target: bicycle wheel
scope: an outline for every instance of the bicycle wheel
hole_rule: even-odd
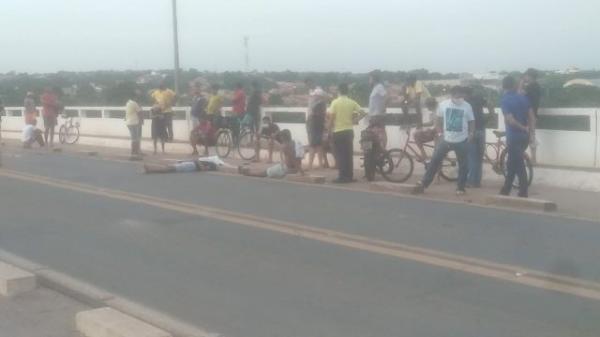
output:
[[[490,164],[494,172],[499,175],[503,175],[501,165],[499,165],[500,153],[501,148],[499,148],[497,144],[487,143],[486,146],[486,150],[484,154],[484,162]]]
[[[382,156],[381,162],[378,163],[378,170],[385,180],[394,183],[401,183],[407,181],[412,175],[414,168],[414,162],[411,156],[402,149],[391,149]]]
[[[67,130],[66,125],[62,125],[59,129],[59,142],[62,144],[64,144],[66,140],[66,138]]]
[[[255,133],[249,130],[245,130],[241,135],[239,139],[238,148],[238,152],[241,158],[245,160],[251,160],[255,159],[256,155],[256,138]]]
[[[442,162],[439,171],[439,175],[445,180],[449,182],[454,182],[458,180],[459,172],[459,168],[458,161],[454,152],[449,152]]]
[[[222,130],[218,132],[216,142],[216,146],[215,144],[217,155],[221,158],[227,158],[229,155],[233,146],[232,141],[231,133],[226,130]]]
[[[75,144],[78,140],[80,135],[79,130],[76,126],[72,125],[66,128],[66,132],[64,138],[64,142],[68,144]]]
[[[529,187],[532,184],[534,175],[533,166],[529,157],[527,153],[525,153],[524,156],[525,163],[527,175],[528,185]],[[508,151],[506,148],[502,153],[500,159],[501,166],[502,170],[502,174],[506,177],[507,171],[507,161]],[[518,178],[513,182],[513,187],[517,188],[520,186]]]

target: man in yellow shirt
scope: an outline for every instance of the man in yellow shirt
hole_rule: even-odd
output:
[[[348,183],[353,182],[353,148],[354,134],[353,130],[354,122],[360,115],[364,114],[359,104],[348,97],[348,93],[349,89],[347,84],[343,83],[338,86],[339,96],[331,104],[329,113],[330,115],[330,127],[333,131],[333,141],[339,173],[337,178],[333,183]]]
[[[411,74],[407,79],[405,84],[401,92],[403,98],[401,106],[405,117],[409,112],[409,108],[415,108],[417,115],[417,124],[421,125],[422,121],[422,100],[426,99],[430,97],[430,93],[420,80],[419,82],[415,74]]]
[[[176,98],[176,93],[166,87],[166,82],[162,81],[157,89],[152,92],[151,96],[155,104],[160,107],[160,111],[163,115],[163,116],[167,131],[167,139],[171,141],[173,140],[173,115],[174,113],[172,108],[175,102]]]
[[[223,97],[219,94],[220,86],[214,83],[211,87],[211,95],[209,99],[206,111],[208,116],[214,123],[218,123],[221,116],[221,111],[223,103]]]

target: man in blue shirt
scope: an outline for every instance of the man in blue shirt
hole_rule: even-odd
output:
[[[518,176],[519,180],[519,197],[528,198],[528,178],[524,160],[525,152],[528,146],[531,132],[535,126],[535,117],[529,101],[526,96],[522,95],[517,92],[518,84],[514,77],[508,76],[503,81],[503,88],[505,92],[501,100],[501,106],[505,121],[507,142],[508,157],[507,162],[507,172],[504,185],[500,193],[506,196],[510,194],[515,177]]]

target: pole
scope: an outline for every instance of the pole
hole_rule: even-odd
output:
[[[174,51],[174,80],[175,92],[179,97],[180,91],[179,87],[180,83],[180,78],[179,80],[180,75],[179,54],[178,32],[177,11],[177,0],[172,0],[173,29]]]
[[[249,70],[250,65],[249,62],[250,62],[249,57],[249,36],[245,35],[247,36],[244,36],[244,40],[245,56],[245,67],[246,72],[249,72],[250,68]]]

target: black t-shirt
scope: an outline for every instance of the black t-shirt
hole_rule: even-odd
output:
[[[258,117],[260,113],[260,109],[262,102],[262,92],[258,90],[254,90],[256,91],[253,91],[248,100],[247,105],[247,113],[256,118]]]
[[[477,94],[474,94],[466,98],[466,100],[471,106],[473,111],[474,117],[475,130],[480,131],[485,129],[485,117],[483,112],[484,108],[487,104],[487,102],[482,96]]]
[[[538,111],[540,106],[542,92],[541,94],[541,87],[538,82],[534,82],[529,84],[525,87],[525,91],[527,98],[528,98],[532,108],[535,115],[536,116],[538,115]]]
[[[191,111],[191,115],[196,118],[201,119],[201,118],[206,116],[206,112],[207,100],[203,97],[199,97],[197,98],[196,98]]]
[[[276,133],[280,131],[280,129],[277,124],[273,123],[270,124],[266,125],[265,125],[261,127],[261,133],[262,135],[267,137],[271,137],[275,136]]]

